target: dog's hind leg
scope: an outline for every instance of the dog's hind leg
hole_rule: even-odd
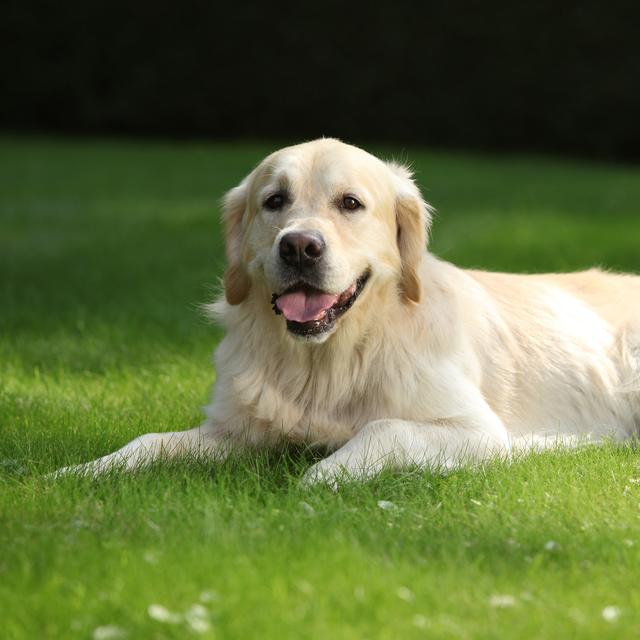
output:
[[[233,446],[228,437],[208,424],[185,431],[145,434],[133,440],[117,451],[87,463],[61,468],[50,475],[56,477],[68,474],[97,476],[113,469],[130,471],[144,467],[156,460],[192,456],[205,456],[220,461],[227,457]]]

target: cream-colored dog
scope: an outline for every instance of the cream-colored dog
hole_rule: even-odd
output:
[[[638,433],[640,425],[640,277],[608,274],[594,269],[583,273],[525,276],[462,270],[429,254],[425,249],[431,216],[407,168],[380,160],[359,149],[329,138],[286,148],[271,155],[226,196],[224,210],[228,267],[224,278],[225,296],[210,308],[228,330],[215,355],[217,374],[214,396],[203,425],[189,431],[143,435],[115,453],[65,471],[100,473],[117,464],[131,470],[159,457],[197,452],[221,459],[234,449],[266,447],[284,441],[326,445],[335,452],[308,470],[304,480],[334,483],[343,475],[366,478],[386,467],[428,466],[444,470],[521,450],[609,437],[620,441]]]

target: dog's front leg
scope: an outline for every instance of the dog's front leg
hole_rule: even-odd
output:
[[[464,464],[478,462],[489,458],[509,454],[509,442],[506,431],[496,415],[491,418],[480,416],[422,423],[393,419],[377,420],[369,423],[349,441],[329,457],[311,467],[302,478],[305,485],[325,483],[335,488],[341,480],[362,480],[375,476],[386,468],[399,469],[411,467],[430,468],[440,471],[449,471]]]
[[[50,475],[56,477],[67,474],[97,476],[113,469],[130,471],[147,466],[155,460],[191,456],[205,456],[220,461],[226,458],[234,446],[229,437],[211,425],[206,424],[189,430],[176,432],[151,433],[140,436],[113,453],[106,455],[91,462],[62,468]]]

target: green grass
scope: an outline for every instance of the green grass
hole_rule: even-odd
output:
[[[186,428],[197,424],[215,374],[209,358],[222,333],[204,322],[197,308],[217,291],[223,256],[216,200],[270,150],[268,145],[142,144],[6,138],[0,141],[0,631],[1,638],[91,638],[96,628],[114,624],[130,639],[202,637],[233,638],[631,638],[640,635],[640,483],[640,456],[630,445],[528,457],[509,467],[498,464],[441,478],[428,472],[388,474],[363,486],[347,486],[336,494],[320,488],[305,493],[295,484],[311,456],[290,451],[232,460],[218,468],[201,460],[156,466],[134,477],[113,475],[98,481],[70,477],[52,483],[41,473],[107,453],[143,432]],[[431,248],[441,256],[465,266],[524,271],[568,270],[597,264],[631,271],[640,269],[640,170],[525,157],[500,158],[415,150],[400,156],[411,160],[426,196],[439,210]],[[199,636],[183,619],[174,625],[149,618],[151,603],[184,614],[204,593],[209,630]],[[606,621],[601,612],[607,606],[620,607],[618,620]],[[494,596],[513,596],[513,606],[491,606]],[[396,508],[380,509],[379,500],[391,501]]]

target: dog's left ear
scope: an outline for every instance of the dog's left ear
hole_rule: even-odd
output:
[[[223,278],[224,284],[225,296],[229,304],[237,305],[244,301],[248,295],[250,288],[250,280],[242,261],[242,248],[244,233],[245,213],[247,206],[248,181],[246,177],[240,185],[232,189],[223,198],[223,220],[225,232],[225,246],[227,261],[227,267]]]
[[[397,231],[397,241],[402,263],[401,279],[400,284],[402,294],[405,299],[417,303],[421,301],[422,285],[420,278],[420,267],[426,248],[432,217],[432,209],[423,199],[419,190],[413,181],[411,171],[404,166],[394,163],[387,163],[396,177],[396,202],[395,206]]]

